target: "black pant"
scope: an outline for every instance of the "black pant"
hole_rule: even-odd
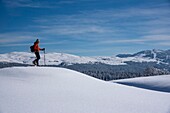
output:
[[[37,66],[39,66],[39,62],[40,56],[39,52],[35,52],[36,57],[37,58],[33,61],[36,62]]]

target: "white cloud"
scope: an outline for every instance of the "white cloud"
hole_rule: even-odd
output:
[[[79,34],[84,33],[88,34],[91,31],[97,34],[98,33],[105,33],[103,32],[110,33],[115,33],[119,34],[128,33],[133,31],[142,35],[143,35],[144,32],[145,34],[150,33],[157,30],[158,28],[165,31],[165,29],[169,28],[170,20],[169,22],[170,16],[170,12],[169,8],[165,7],[152,7],[148,8],[143,6],[144,7],[139,7],[123,9],[116,9],[88,11],[80,11],[79,14],[67,15],[47,16],[43,16],[43,19],[38,18],[33,21],[37,24],[36,27],[38,27],[38,26],[48,33],[53,32],[51,33],[72,34]],[[44,28],[41,27],[43,26]]]
[[[32,33],[22,32],[10,32],[6,33],[1,33],[0,36],[0,44],[3,44],[16,43],[29,41],[35,39],[35,37],[30,34]]]
[[[24,43],[20,43],[18,44],[4,44],[0,45],[0,47],[10,47],[23,46],[30,46],[30,44],[29,43],[25,44],[26,43],[22,44]]]
[[[170,41],[170,35],[147,35],[149,36],[144,36],[143,39],[145,39],[147,41]]]
[[[27,0],[3,0],[3,1],[6,5],[6,6],[15,8],[16,7],[21,7],[36,8],[53,8],[54,6],[52,2],[45,1],[41,1]]]
[[[42,0],[44,1],[40,0],[2,0],[4,4],[5,2],[6,6],[11,7],[15,7],[13,8],[17,7],[21,7],[34,8],[58,8],[59,5],[71,4],[83,2],[90,2],[95,0],[67,0],[61,1],[63,0],[59,1],[46,1]]]
[[[90,34],[96,33],[94,34],[106,33],[110,31],[109,29],[107,30],[106,28],[98,26],[92,25],[61,25],[57,26],[52,26],[49,28],[42,31],[42,33],[50,34],[65,35],[72,35],[76,36],[74,35],[81,36],[83,34],[88,34],[92,33]]]
[[[147,36],[146,36],[134,39],[129,38],[123,39],[113,39],[107,40],[103,41],[105,40],[101,40],[95,44],[98,44],[96,45],[115,44],[120,44],[120,45],[125,43],[129,43],[130,45],[130,43],[135,44],[143,44],[150,43],[150,45],[155,45],[155,44],[164,46],[164,45],[168,46],[166,45],[170,45],[170,44],[167,43],[170,42],[170,35],[149,35]]]
[[[159,42],[154,45],[166,46],[169,46],[170,48],[170,41],[168,42]]]
[[[68,15],[46,16],[42,18],[44,19],[37,18],[33,19],[36,24],[36,25],[30,27],[35,27],[41,30],[41,33],[46,35],[51,34],[58,36],[59,35],[63,35],[72,38],[76,39],[80,39],[91,42],[95,45],[114,44],[124,44],[129,43],[138,44],[155,43],[160,41],[163,42],[170,41],[170,32],[169,34],[170,26],[169,28],[170,20],[169,22],[170,14],[170,9],[169,11],[167,7],[152,7],[148,8],[143,6],[144,7],[139,7],[124,9],[116,9],[103,10],[87,11],[79,12],[78,14]]]

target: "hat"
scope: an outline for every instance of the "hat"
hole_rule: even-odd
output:
[[[39,39],[37,39],[36,42],[39,42]]]

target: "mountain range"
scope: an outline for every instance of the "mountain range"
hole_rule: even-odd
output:
[[[63,53],[51,53],[43,54],[42,52],[41,57],[40,63],[43,67],[45,63],[46,65],[44,66],[57,67],[62,67],[67,68],[78,71],[103,80],[111,80],[128,78],[145,76],[170,74],[170,50],[158,50],[154,49],[152,50],[146,50],[142,51],[132,54],[119,54],[115,56],[101,56],[91,57],[79,56]],[[27,66],[32,65],[32,61],[36,58],[35,57],[33,53],[23,52],[11,52],[13,53],[0,54],[0,66],[1,68],[5,67],[16,66]]]

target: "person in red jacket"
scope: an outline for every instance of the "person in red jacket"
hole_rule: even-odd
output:
[[[33,62],[33,64],[39,66],[40,55],[39,52],[40,50],[44,51],[45,49],[44,47],[43,49],[39,48],[39,45],[38,45],[40,41],[39,40],[38,38],[34,43],[34,50],[36,58]]]

